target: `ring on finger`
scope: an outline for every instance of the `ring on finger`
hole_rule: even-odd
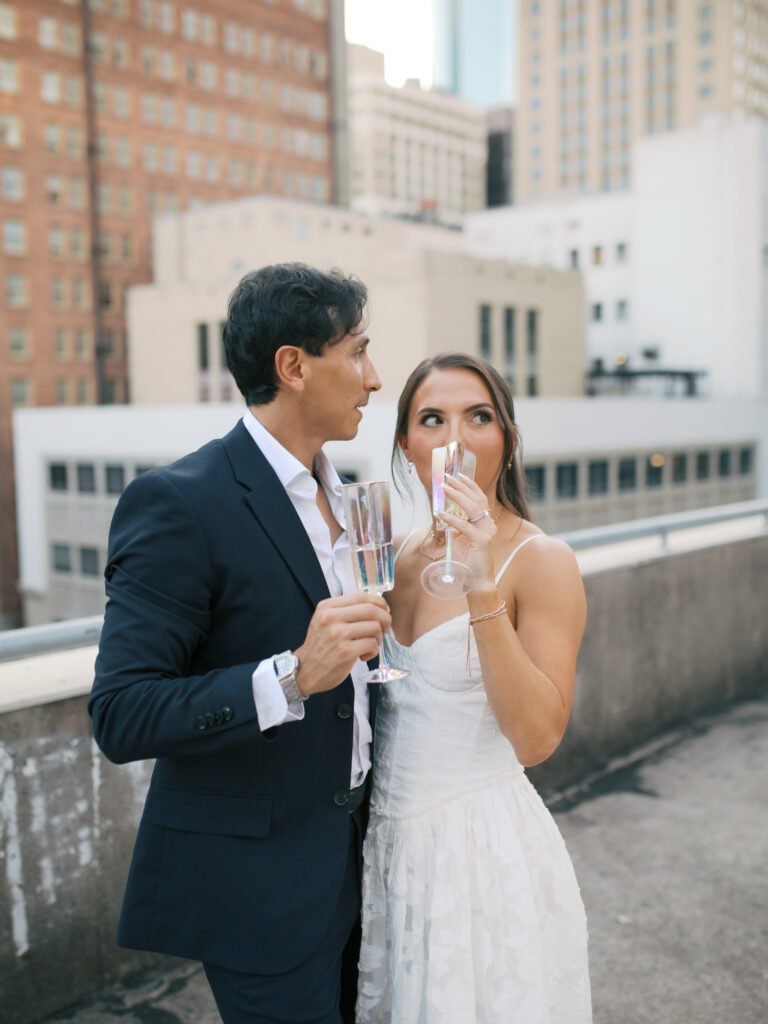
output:
[[[473,518],[469,518],[468,521],[471,524],[475,523],[486,517],[491,515],[489,507],[487,508],[479,514]]]

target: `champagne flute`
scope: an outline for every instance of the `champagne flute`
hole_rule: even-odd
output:
[[[453,559],[452,550],[453,531],[436,515],[441,512],[447,512],[466,519],[466,514],[461,507],[445,495],[444,485],[446,474],[456,476],[460,472],[471,479],[475,476],[476,456],[463,448],[458,442],[453,441],[444,446],[432,450],[432,509],[436,528],[446,532],[446,550],[445,559],[436,561],[426,567],[421,574],[422,587],[432,596],[446,600],[455,599],[468,591],[474,579],[471,569],[463,563]]]
[[[355,579],[358,590],[364,593],[382,594],[392,589],[394,581],[394,564],[389,485],[385,480],[342,485],[342,499]],[[380,666],[370,671],[363,678],[370,683],[382,683],[406,677],[409,671],[389,666],[383,645],[380,650]]]

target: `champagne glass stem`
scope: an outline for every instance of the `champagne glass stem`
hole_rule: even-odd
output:
[[[385,652],[383,642],[380,646],[379,651],[380,665],[384,670],[385,672],[389,672],[390,668],[389,662]]]
[[[450,528],[446,528],[446,555],[445,559],[446,565],[446,571],[450,573],[450,567],[452,560],[452,540],[453,532]]]

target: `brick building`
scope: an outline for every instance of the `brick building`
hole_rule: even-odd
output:
[[[128,286],[152,280],[151,222],[154,215],[259,192],[325,202],[346,201],[346,168],[343,0],[16,0],[0,3],[0,549],[0,627],[15,623],[18,612],[11,417],[14,406],[110,403],[129,402],[126,362],[125,295]]]

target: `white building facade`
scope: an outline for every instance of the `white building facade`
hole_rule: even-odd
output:
[[[467,246],[470,253],[559,268],[578,267],[583,274],[586,298],[585,317],[588,357],[611,367],[704,371],[700,391],[714,398],[759,397],[768,391],[768,124],[756,119],[737,121],[714,115],[695,128],[641,139],[634,148],[635,185],[632,191],[560,199],[474,213],[466,218]]]
[[[752,402],[674,402],[659,400],[523,398],[516,402],[516,416],[522,439],[524,463],[532,493],[532,520],[552,533],[768,495],[768,417],[765,406]],[[24,409],[14,412],[17,517],[19,526],[20,588],[27,625],[100,613],[104,606],[104,574],[109,524],[118,497],[130,480],[155,465],[166,464],[230,430],[241,415],[242,407],[230,403],[167,406]],[[355,440],[328,444],[326,450],[340,472],[359,480],[389,478],[396,403],[376,395],[368,405]],[[397,532],[428,521],[428,508],[422,491],[412,502],[393,491],[393,521]]]

